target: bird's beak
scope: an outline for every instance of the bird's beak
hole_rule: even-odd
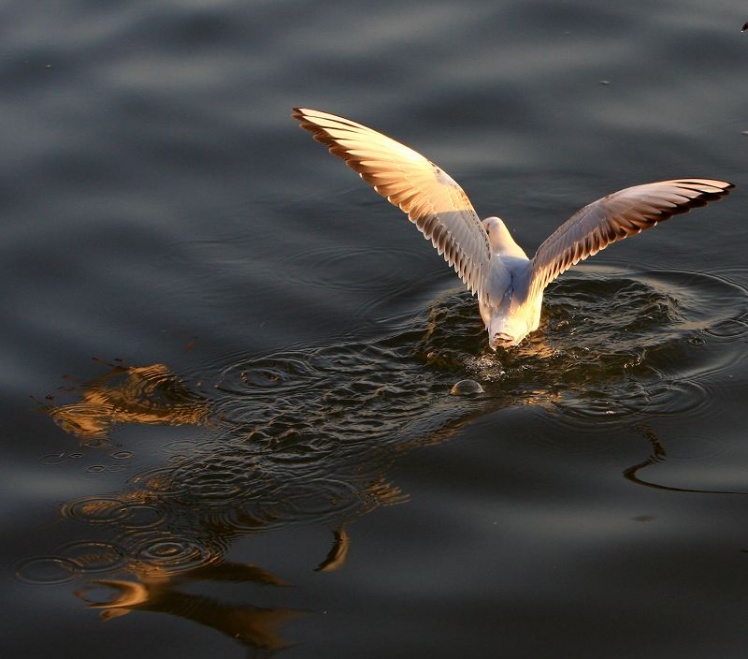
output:
[[[505,333],[498,332],[490,336],[489,343],[492,350],[496,350],[498,348],[507,348],[515,344],[515,340],[513,336]]]

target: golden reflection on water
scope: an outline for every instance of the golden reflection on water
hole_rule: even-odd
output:
[[[83,445],[107,440],[112,427],[117,424],[134,423],[152,425],[199,425],[206,419],[207,411],[199,401],[164,364],[158,364],[142,367],[129,367],[119,363],[105,374],[87,383],[80,393],[80,400],[70,404],[48,407],[47,411],[62,429],[80,439]]]

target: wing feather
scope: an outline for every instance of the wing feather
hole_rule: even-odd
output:
[[[532,286],[535,291],[540,291],[563,272],[580,261],[595,254],[612,243],[636,234],[672,217],[724,197],[734,186],[728,182],[708,179],[678,179],[630,187],[602,198],[580,209],[540,245],[532,261]]]
[[[293,114],[303,128],[311,132],[315,140],[327,146],[330,152],[343,160],[380,194],[402,210],[454,269],[472,293],[482,295],[490,260],[490,249],[486,232],[464,191],[449,175],[419,153],[365,126],[335,115],[311,109],[295,108]]]

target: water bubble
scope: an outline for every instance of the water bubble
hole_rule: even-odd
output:
[[[134,457],[134,453],[130,451],[123,450],[120,450],[109,453],[110,457],[116,460],[129,460]]]
[[[484,389],[482,385],[474,380],[468,379],[464,379],[457,382],[451,387],[450,392],[452,395],[459,396],[469,396],[484,393]]]

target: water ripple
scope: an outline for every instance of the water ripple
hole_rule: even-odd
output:
[[[110,542],[89,540],[90,541],[76,541],[63,546],[60,551],[63,559],[70,561],[77,565],[81,573],[92,574],[116,571],[123,568],[126,563],[126,558],[123,550]]]
[[[290,257],[286,263],[288,281],[306,287],[316,287],[328,291],[342,290],[346,293],[355,292],[379,293],[382,298],[391,298],[408,287],[410,279],[408,275],[411,271],[414,260],[428,261],[429,253],[418,246],[412,250],[393,246],[379,247],[371,245],[359,247],[349,245],[327,244]],[[350,273],[360,273],[353,279]]]
[[[220,559],[223,547],[219,547],[202,543],[194,537],[184,536],[161,531],[148,530],[129,533],[121,538],[122,543],[127,549],[132,566],[140,574],[171,574],[185,571],[214,563]]]
[[[95,391],[115,397],[133,421],[202,424],[200,441],[182,440],[166,447],[167,464],[135,473],[119,495],[80,498],[63,506],[63,516],[109,532],[114,537],[62,549],[58,558],[43,558],[19,568],[20,577],[30,581],[65,581],[82,573],[128,569],[142,575],[181,572],[218,560],[236,535],[312,520],[336,528],[377,507],[405,500],[405,495],[387,479],[387,470],[403,451],[447,440],[455,430],[475,416],[508,406],[530,406],[552,411],[561,424],[621,424],[656,415],[708,415],[715,395],[725,387],[723,374],[743,351],[748,300],[745,288],[722,278],[686,273],[623,273],[613,268],[590,268],[582,275],[569,275],[548,290],[542,328],[515,350],[490,352],[473,297],[465,293],[444,295],[423,315],[398,323],[389,335],[373,341],[349,342],[243,358],[179,378],[164,367],[131,369],[117,365],[120,384],[115,390],[107,376],[95,382]],[[87,408],[87,428],[102,426]],[[454,396],[450,392],[468,387],[473,396]],[[199,391],[191,391],[188,382],[204,382]],[[122,461],[130,456],[121,450],[111,457]],[[128,391],[136,396],[136,405],[127,400]],[[80,426],[70,417],[68,429]]]
[[[106,525],[121,522],[128,517],[129,513],[125,502],[116,497],[98,496],[90,496],[62,504],[61,510],[62,516],[91,525]]]
[[[26,583],[38,585],[51,585],[67,583],[75,580],[81,573],[80,566],[70,559],[57,556],[40,556],[26,560],[19,564],[16,570],[16,577]]]

